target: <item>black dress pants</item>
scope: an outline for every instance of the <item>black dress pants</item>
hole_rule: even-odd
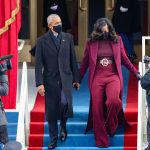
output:
[[[0,143],[5,144],[8,142],[8,137],[7,126],[5,125],[1,125],[0,128]]]
[[[61,111],[60,126],[65,129],[66,129],[67,115],[66,116],[67,112],[68,106],[67,100],[65,96],[63,91],[61,91]],[[58,138],[58,122],[57,117],[56,119],[52,121],[48,121],[49,131],[51,142],[56,142]]]

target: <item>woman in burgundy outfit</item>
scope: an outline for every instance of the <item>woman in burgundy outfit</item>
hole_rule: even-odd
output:
[[[109,140],[108,135],[112,136],[115,134],[118,124],[124,116],[122,105],[121,97],[123,88],[123,82],[122,69],[121,64],[123,63],[131,72],[135,74],[138,79],[140,78],[140,75],[136,69],[130,61],[126,55],[122,41],[120,37],[116,35],[116,33],[112,24],[107,18],[99,18],[94,25],[94,29],[91,35],[91,38],[87,41],[84,52],[84,56],[80,68],[80,72],[82,79],[88,67],[89,67],[89,86],[91,97],[90,104],[90,108],[86,132],[93,127],[96,144],[99,147],[109,147]],[[126,123],[127,125],[127,120]]]

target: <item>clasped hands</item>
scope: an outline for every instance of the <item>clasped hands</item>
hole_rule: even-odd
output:
[[[80,88],[80,83],[76,82],[75,83],[74,81],[73,86],[76,90],[79,90]]]
[[[40,85],[37,87],[38,93],[42,96],[46,95],[45,94],[45,90],[44,85]],[[73,86],[76,90],[79,90],[80,88],[80,83],[76,82],[75,83],[74,81]]]

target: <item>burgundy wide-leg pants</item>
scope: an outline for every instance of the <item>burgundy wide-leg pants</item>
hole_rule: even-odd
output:
[[[92,89],[91,93],[92,97],[92,109],[93,125],[94,133],[96,144],[99,147],[108,147],[109,145],[108,133],[109,134],[114,134],[117,128],[118,124],[118,114],[122,107],[122,103],[120,99],[120,80],[117,74],[116,68],[114,67],[114,63],[113,65],[109,65],[106,67],[101,66],[96,70],[94,78],[92,85]]]

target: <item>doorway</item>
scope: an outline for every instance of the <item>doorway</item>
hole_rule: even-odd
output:
[[[71,27],[70,31],[68,28],[67,32],[73,34],[75,46],[77,57],[78,62],[81,62],[82,59],[84,46],[86,41],[90,34],[93,29],[93,26],[97,18],[104,17],[108,17],[111,21],[114,10],[114,8],[116,0],[62,0],[60,1],[65,1],[67,10],[68,12],[68,17],[70,21]],[[31,45],[33,46],[35,43],[37,38],[41,35],[46,32],[46,30],[43,26],[43,8],[44,10],[43,4],[44,0],[34,0],[30,1],[30,10],[33,14],[30,14],[30,35]],[[150,31],[150,18],[150,8],[150,2],[147,0],[138,0],[140,4],[141,14],[141,22],[142,32],[135,37],[137,41],[135,45],[135,50],[139,58],[141,57],[141,41],[139,40],[139,36],[141,39],[141,35],[149,35]]]

